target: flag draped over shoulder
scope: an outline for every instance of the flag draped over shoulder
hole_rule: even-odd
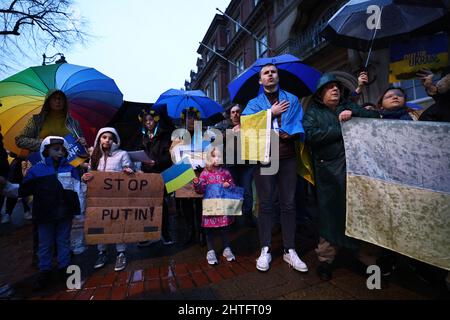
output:
[[[307,147],[304,142],[301,142],[297,141],[295,147],[296,151],[297,163],[297,173],[310,183],[315,186],[314,177],[311,156]]]
[[[366,241],[450,271],[450,124],[444,123],[355,118],[343,124],[342,130],[344,139],[347,162],[347,208],[346,235]]]
[[[210,184],[206,186],[205,192],[202,203],[203,209],[203,215],[208,216],[217,216],[230,215],[228,216],[242,215],[242,209],[244,190],[243,188],[235,186],[231,186],[227,188],[220,184]]]
[[[263,93],[250,101],[244,111],[241,117],[241,150],[242,160],[247,160],[258,161],[267,163],[270,159],[270,148],[271,136],[270,131],[272,127],[271,105],[264,93]],[[304,137],[304,130],[302,125],[303,113],[303,109],[297,98],[290,93],[280,90],[279,97],[279,101],[289,101],[289,108],[281,116],[281,124],[280,130],[292,135],[298,134],[300,138],[296,143],[297,169],[297,173],[310,183],[314,185],[312,163],[309,151],[303,141]]]
[[[170,193],[177,190],[181,188],[190,182],[195,178],[195,173],[190,163],[184,159],[184,160],[173,165],[161,173],[164,183],[166,187],[167,193]]]

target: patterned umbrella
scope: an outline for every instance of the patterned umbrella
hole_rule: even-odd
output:
[[[68,96],[69,109],[72,116],[79,121],[89,145],[93,145],[96,131],[109,122],[123,102],[123,96],[113,80],[93,68],[86,67],[64,63],[33,67],[28,68],[0,82],[0,121],[6,149],[19,154],[20,150],[15,144],[15,138],[22,130],[32,115],[40,113],[45,97],[49,89],[60,89]]]

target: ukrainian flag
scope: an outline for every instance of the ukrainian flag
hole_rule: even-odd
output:
[[[226,188],[221,184],[210,184],[206,186],[205,193],[203,199],[202,205],[203,209],[203,215],[208,216],[221,216],[226,215],[231,216],[242,215],[242,209],[244,189],[240,187],[235,186],[231,186]]]
[[[270,110],[264,110],[253,114],[241,116],[241,140],[242,160],[248,160],[265,162],[269,162],[270,150],[271,114]]]
[[[388,249],[450,271],[450,145],[447,140],[450,135],[450,124],[437,122],[392,120],[355,118],[342,124],[342,130],[345,146],[347,170],[347,208],[346,231],[347,235]]]
[[[436,35],[417,38],[407,42],[399,42],[391,45],[391,54],[389,68],[389,82],[393,83],[415,78],[418,71],[423,68],[428,68],[434,73],[441,71],[448,65],[448,39],[446,34],[442,33]]]
[[[161,173],[164,182],[168,193],[175,191],[181,188],[190,182],[195,178],[195,173],[190,163],[186,160],[182,160]]]
[[[241,116],[241,140],[242,160],[250,160],[264,162],[268,162],[270,158],[270,136],[272,121],[270,110],[264,110],[254,114]],[[296,151],[297,167],[297,173],[310,183],[314,185],[314,178],[311,158],[307,146],[302,141],[296,141],[295,147]]]
[[[81,164],[85,162],[87,157],[82,157],[79,155],[83,155],[86,154],[86,156],[87,156],[85,148],[80,144],[76,142],[76,138],[71,134],[69,134],[64,137],[68,145],[68,151],[67,149],[68,154],[67,159],[70,164],[74,167],[78,167]]]

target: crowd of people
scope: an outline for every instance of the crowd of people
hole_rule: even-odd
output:
[[[202,195],[209,184],[219,184],[226,188],[236,185],[244,188],[242,212],[243,221],[247,227],[258,227],[261,252],[256,262],[256,269],[265,272],[269,270],[272,259],[271,248],[273,222],[278,211],[284,251],[283,260],[296,271],[307,272],[309,267],[298,255],[296,245],[296,230],[298,206],[298,186],[296,142],[304,141],[309,148],[313,160],[319,220],[319,239],[315,251],[320,262],[317,272],[322,280],[331,280],[337,253],[344,247],[357,255],[362,242],[345,235],[346,203],[346,160],[340,123],[355,117],[407,120],[450,121],[450,76],[447,70],[435,85],[432,81],[433,76],[427,69],[417,74],[435,104],[420,114],[408,107],[405,90],[398,87],[388,87],[376,103],[360,106],[357,102],[367,80],[367,73],[361,73],[358,78],[358,86],[347,100],[344,96],[343,85],[333,74],[323,74],[316,87],[311,104],[305,111],[298,98],[280,88],[277,65],[267,64],[260,70],[259,79],[263,91],[245,106],[233,105],[228,111],[229,119],[226,128],[240,134],[240,115],[250,115],[263,110],[271,110],[272,128],[279,140],[279,170],[273,175],[260,174],[267,164],[236,163],[227,164],[221,151],[215,147],[206,148],[206,166],[194,168],[197,176],[191,183],[196,192]],[[175,127],[167,116],[151,108],[143,110],[139,116],[141,130],[135,138],[137,149],[144,150],[150,160],[134,164],[126,151],[120,149],[120,136],[114,127],[105,127],[98,131],[93,148],[89,149],[79,123],[71,117],[66,95],[60,90],[50,90],[47,95],[41,112],[33,116],[16,139],[17,147],[33,152],[39,152],[44,161],[33,166],[24,158],[11,154],[15,159],[10,167],[6,150],[0,144],[0,189],[7,181],[20,184],[19,195],[24,206],[25,215],[33,220],[33,253],[41,275],[35,288],[42,289],[50,283],[53,253],[56,249],[58,274],[64,279],[65,270],[70,263],[70,233],[73,215],[84,214],[86,191],[95,171],[133,173],[137,171],[159,174],[171,166],[174,147],[183,142],[183,136],[172,138],[172,132]],[[207,246],[206,261],[213,266],[218,263],[214,242],[218,234],[222,240],[222,255],[230,262],[238,259],[233,252],[229,237],[229,228],[236,220],[231,216],[202,216],[202,199],[196,197],[177,199],[177,205],[184,214],[187,232],[186,243],[197,242]],[[78,142],[88,150],[86,162],[74,169],[67,161],[67,143],[64,138],[69,133],[76,137]],[[174,243],[169,226],[168,204],[171,196],[165,191],[162,214],[162,241],[166,246]],[[198,110],[190,108],[183,111],[181,116],[184,129],[194,137],[194,122],[201,119]],[[127,266],[126,243],[117,243],[114,271],[123,271]],[[379,261],[384,274],[389,274],[395,263],[395,253],[383,249]],[[98,244],[98,256],[93,268],[103,268],[107,263],[106,245]],[[17,199],[8,198],[1,222],[8,223]],[[258,199],[256,218],[253,212],[253,181]],[[33,196],[31,211],[28,205],[28,196]],[[151,243],[143,242],[138,245],[143,247]],[[1,196],[0,205],[5,201]]]

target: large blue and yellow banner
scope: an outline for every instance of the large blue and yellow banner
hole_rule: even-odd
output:
[[[440,71],[448,65],[448,35],[445,33],[441,33],[436,35],[417,38],[407,42],[403,42],[393,43],[390,48],[389,81],[391,83],[402,81],[415,78],[418,71],[423,68],[428,68],[434,73]]]
[[[347,208],[346,235],[363,240],[450,271],[450,144],[448,143],[450,135],[450,124],[446,123],[354,118],[342,126],[347,162]]]

